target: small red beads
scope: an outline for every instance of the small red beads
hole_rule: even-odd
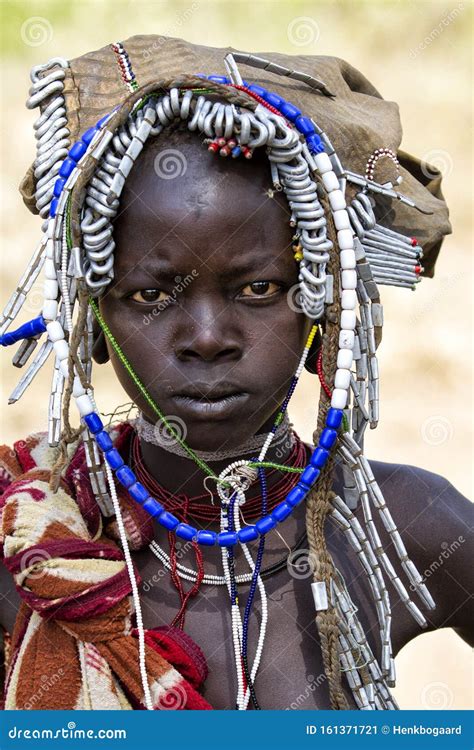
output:
[[[252,158],[252,150],[247,146],[240,146],[234,136],[228,139],[222,137],[218,137],[214,139],[207,139],[203,142],[208,145],[208,151],[215,153],[219,153],[220,156],[225,157],[232,156],[232,158],[236,158],[241,155],[248,159]]]
[[[111,47],[116,56],[116,60],[120,69],[122,81],[132,91],[136,90],[138,87],[134,73],[132,69],[129,57],[127,52],[121,43],[111,43]]]
[[[281,113],[276,108],[269,104],[261,97],[244,86],[235,84],[229,84],[234,88],[245,92],[259,103],[264,106],[273,113],[281,117]]]
[[[317,363],[316,367],[321,386],[326,394],[329,400],[330,400],[332,396],[332,392],[325,380],[323,372],[322,349],[320,349],[317,359]]]

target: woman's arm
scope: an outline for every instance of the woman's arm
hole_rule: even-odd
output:
[[[449,481],[438,475],[412,466],[401,466],[378,463],[376,475],[409,554],[418,568],[436,604],[436,609],[429,611],[422,609],[428,623],[427,631],[451,626],[469,644],[474,645],[473,577],[472,572],[473,546],[473,506]]]

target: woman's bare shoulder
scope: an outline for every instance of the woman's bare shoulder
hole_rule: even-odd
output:
[[[428,613],[429,628],[454,627],[464,639],[470,642],[474,640],[472,633],[473,611],[473,582],[471,563],[473,552],[473,505],[444,476],[413,466],[371,461],[372,470],[401,534],[408,552],[417,566],[436,603],[436,609]],[[386,541],[390,544],[390,540],[385,536]]]
[[[448,479],[436,473],[411,465],[397,464],[375,461],[371,461],[370,464],[375,477],[391,510],[395,514],[406,529],[417,529],[427,541],[434,536],[436,538],[439,532],[446,534],[450,530],[454,531],[461,529],[468,533],[472,523],[472,503],[458,491]]]

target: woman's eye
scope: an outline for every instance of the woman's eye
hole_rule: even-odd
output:
[[[242,289],[241,294],[242,296],[251,298],[264,297],[269,297],[281,289],[281,285],[268,281],[257,281],[247,285]]]
[[[169,296],[161,290],[157,289],[144,289],[140,290],[129,296],[130,298],[138,302],[143,303],[154,303],[163,302],[167,300]]]

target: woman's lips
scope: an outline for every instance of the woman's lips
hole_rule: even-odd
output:
[[[215,418],[222,419],[227,418],[231,416],[240,409],[248,398],[248,393],[243,392],[241,393],[235,393],[217,397],[197,397],[186,395],[175,395],[173,399],[181,412],[188,415],[200,418],[204,421]]]

